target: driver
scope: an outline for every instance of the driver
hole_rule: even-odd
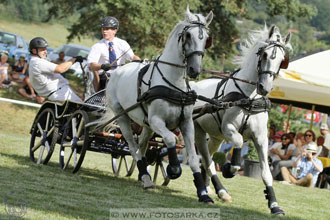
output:
[[[32,56],[30,61],[29,68],[30,80],[33,87],[38,94],[39,95],[47,98],[53,101],[62,101],[69,100],[77,102],[83,102],[72,90],[69,85],[68,80],[64,78],[61,74],[66,72],[75,62],[82,62],[83,58],[80,56],[78,56],[58,65],[46,60],[47,54],[47,49],[48,43],[44,38],[40,37],[36,37],[31,40],[29,46],[29,50]]]
[[[119,23],[117,19],[113,17],[109,16],[102,19],[100,25],[103,37],[100,41],[93,45],[88,56],[87,60],[90,70],[94,72],[94,81],[93,83],[95,91],[98,91],[105,88],[106,82],[108,77],[103,71],[110,73],[112,71],[117,68],[117,65],[125,64],[125,60],[141,60],[138,56],[134,55],[134,53],[130,46],[126,41],[115,36],[117,32],[119,27]]]

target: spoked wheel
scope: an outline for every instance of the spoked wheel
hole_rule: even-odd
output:
[[[86,111],[78,110],[70,117],[68,121],[65,125],[61,141],[60,156],[60,165],[63,170],[69,170],[74,173],[78,171],[84,159],[85,154],[87,149],[89,145],[89,129],[85,127],[88,122],[88,117]]]
[[[131,156],[127,155],[122,155],[115,157],[117,156],[112,155],[112,167],[113,173],[119,176],[122,175],[124,175],[128,177],[132,175],[136,166],[136,162],[135,161]],[[130,157],[132,158],[129,158]]]
[[[58,129],[55,125],[55,115],[53,110],[49,108],[45,108],[39,115],[36,120],[33,126],[33,130],[31,135],[30,148],[30,157],[32,161],[38,164],[47,164],[51,157],[53,153],[56,143],[58,135]]]
[[[165,186],[167,186],[170,181],[170,179],[167,174],[166,169],[164,166],[163,162],[162,161],[158,161],[155,166],[155,168],[153,178],[153,182],[156,184],[157,179],[159,171],[160,169],[161,173],[161,176],[163,181],[162,185]]]

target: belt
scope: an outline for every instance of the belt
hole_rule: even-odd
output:
[[[61,87],[56,90],[51,92],[46,98],[48,98],[56,92],[60,90],[61,88]]]

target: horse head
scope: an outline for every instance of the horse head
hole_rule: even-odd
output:
[[[289,62],[289,58],[286,54],[285,48],[291,48],[290,42],[291,36],[290,32],[284,39],[282,38],[278,28],[274,25],[269,29],[268,39],[265,41],[263,46],[259,48],[257,53],[258,59],[257,70],[258,74],[257,93],[264,96],[270,92],[272,88],[273,81],[277,76],[279,72],[280,68],[285,69],[287,68]]]
[[[185,21],[187,25],[185,25],[182,31],[179,35],[179,42],[181,42],[182,50],[182,54],[186,63],[186,68],[188,76],[192,78],[196,78],[200,74],[202,67],[202,59],[204,55],[204,51],[211,45],[212,38],[207,34],[208,27],[211,22],[213,18],[213,13],[212,11],[205,17],[199,14],[194,14],[190,12],[189,8],[188,6],[185,15]]]

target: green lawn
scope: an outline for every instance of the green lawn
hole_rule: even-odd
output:
[[[118,177],[111,173],[110,155],[87,152],[82,168],[76,175],[60,170],[58,163],[58,145],[48,165],[37,165],[30,161],[28,151],[30,137],[29,130],[35,116],[37,109],[0,102],[0,219],[12,219],[5,211],[5,199],[13,195],[26,203],[27,211],[23,218],[32,220],[43,219],[109,219],[109,208],[154,208],[158,207],[169,208],[209,208],[209,206],[198,202],[192,180],[192,175],[189,167],[184,167],[182,176],[178,179],[173,181],[166,187],[162,186],[158,183],[156,189],[151,191],[145,191],[137,180],[137,171],[134,172],[132,177]],[[233,202],[228,204],[220,201],[213,195],[215,202],[214,208],[220,209],[222,219],[267,219],[271,217],[263,194],[264,186],[261,180],[239,176],[232,179],[220,178],[231,194]],[[280,205],[286,212],[284,219],[329,219],[330,213],[330,191],[322,189],[310,189],[301,187],[282,185],[275,181],[274,185],[277,198]]]
[[[0,30],[1,30],[21,35],[26,41],[30,41],[33,38],[39,36],[43,37],[48,41],[49,47],[56,48],[68,42],[66,38],[69,34],[67,30],[63,25],[57,24],[50,24],[46,23],[40,24],[36,24],[24,23],[16,21],[8,21],[0,18]],[[72,43],[78,44],[84,46],[91,47],[98,40],[87,38],[80,41],[78,39],[74,39]]]

